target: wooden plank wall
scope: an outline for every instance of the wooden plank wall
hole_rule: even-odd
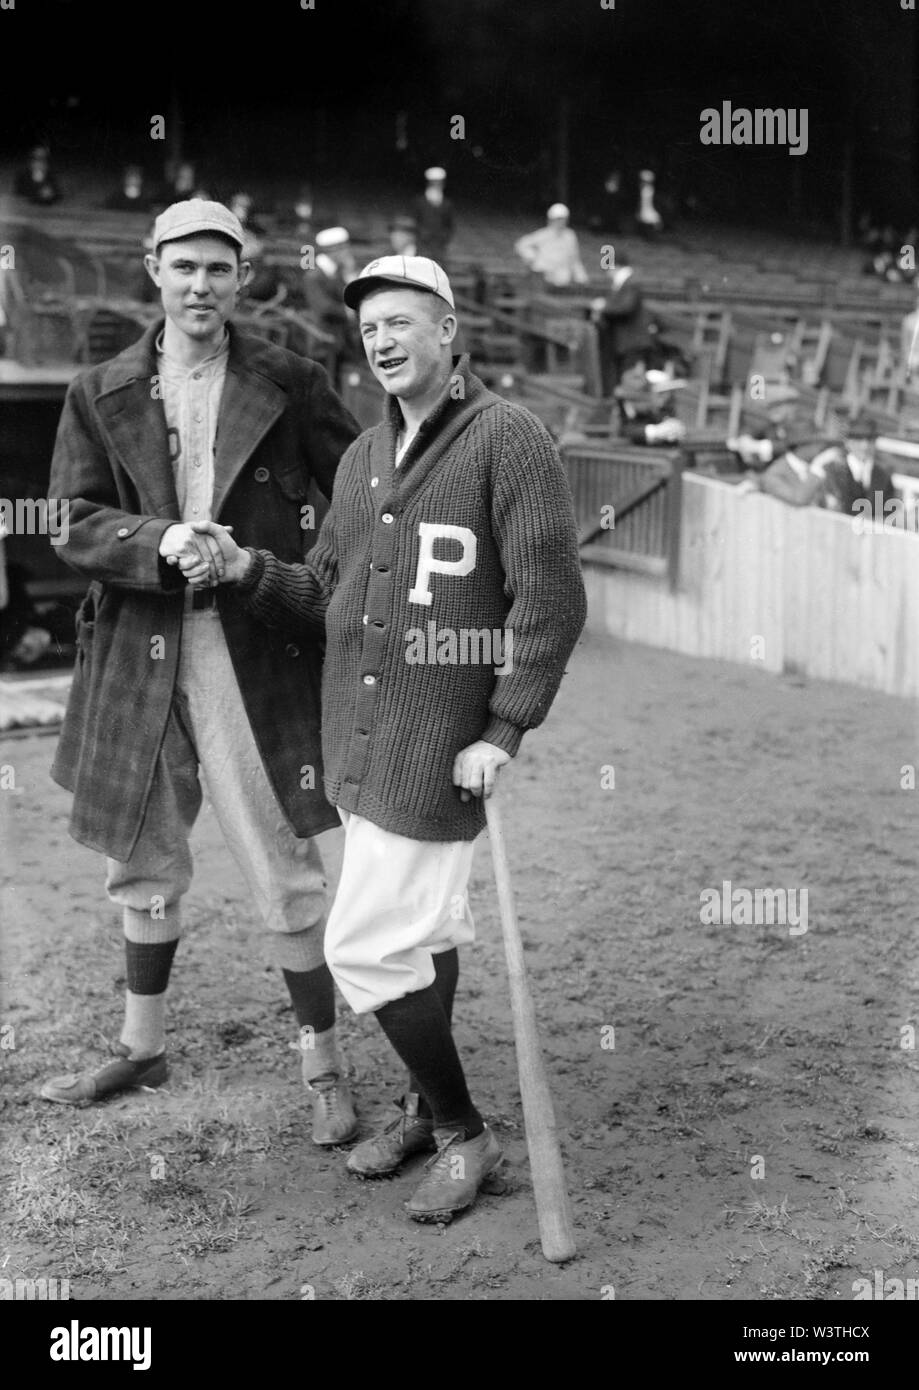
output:
[[[778,672],[794,670],[816,677],[842,681],[901,696],[919,695],[919,534],[875,527],[859,532],[856,520],[811,508],[792,508],[774,499],[691,473],[684,475],[680,581],[675,593],[661,579],[585,563],[585,579],[590,603],[588,625],[594,630],[695,656],[721,658]]]

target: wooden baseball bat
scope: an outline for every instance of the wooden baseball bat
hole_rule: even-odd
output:
[[[531,1172],[543,1253],[549,1261],[560,1262],[572,1258],[576,1251],[572,1230],[572,1218],[551,1097],[538,1037],[536,1016],[527,976],[509,869],[501,814],[496,795],[492,795],[485,803],[507,964],[520,1087]]]

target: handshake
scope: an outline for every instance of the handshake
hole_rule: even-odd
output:
[[[232,529],[211,521],[191,523],[177,523],[167,528],[160,541],[159,554],[171,565],[177,565],[192,587],[213,587],[220,583],[238,583],[247,573],[251,563],[250,553],[239,547],[231,535]]]

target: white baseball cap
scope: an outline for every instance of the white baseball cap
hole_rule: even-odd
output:
[[[153,246],[157,249],[162,243],[180,239],[197,234],[216,234],[229,238],[242,250],[245,238],[242,226],[238,218],[224,204],[199,198],[195,198],[171,204],[155,220],[153,232]]]
[[[550,219],[565,217],[567,219],[570,215],[569,208],[564,204],[559,202],[550,206],[547,212],[547,218]]]
[[[326,249],[346,244],[350,241],[348,230],[341,226],[337,226],[319,231],[316,236],[316,244],[318,248]]]
[[[438,295],[455,309],[453,294],[447,275],[439,264],[429,258],[417,256],[409,257],[390,255],[373,260],[365,266],[357,277],[349,282],[344,291],[344,301],[351,309],[356,309],[363,298],[371,291],[386,285],[421,289]]]

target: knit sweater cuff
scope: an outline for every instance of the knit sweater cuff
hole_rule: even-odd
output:
[[[245,576],[233,586],[237,593],[248,595],[257,587],[264,573],[265,565],[264,556],[258,551],[250,547],[246,547],[251,560],[251,562]]]
[[[485,741],[500,747],[512,757],[518,752],[525,730],[493,714],[490,720],[480,737]]]

